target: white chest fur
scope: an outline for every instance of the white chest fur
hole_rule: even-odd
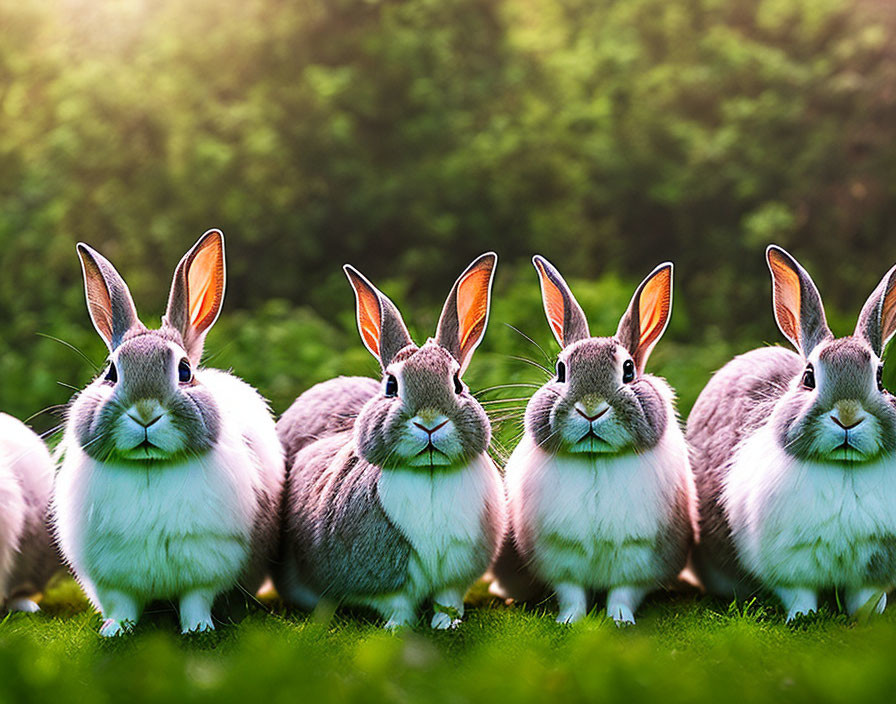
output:
[[[896,535],[896,459],[891,457],[863,465],[806,462],[793,458],[779,447],[767,425],[740,446],[727,476],[723,498],[735,541],[745,565],[769,585],[817,587],[844,586],[865,586],[868,582],[868,567],[881,555],[890,550]]]
[[[501,513],[492,518],[500,523],[497,529],[502,530],[504,521],[504,499],[500,476],[491,460],[485,455],[480,455],[465,467],[448,472],[427,472],[419,468],[383,471],[378,484],[379,500],[388,517],[410,543],[413,551],[410,569],[410,589],[422,597],[441,587],[465,585],[477,578],[475,565],[483,561],[485,507],[490,504]]]
[[[250,536],[256,513],[255,475],[215,451],[200,459],[156,469],[98,463],[77,450],[68,452],[57,481],[56,513],[60,542],[76,574],[96,586],[114,587],[145,599],[177,597],[192,586],[233,585],[245,565],[250,547]]]
[[[550,582],[571,581],[596,588],[603,588],[624,583],[649,581],[657,575],[656,543],[659,531],[665,529],[678,491],[694,492],[685,443],[681,433],[675,429],[666,434],[655,448],[641,454],[610,458],[598,456],[559,456],[546,453],[527,437],[519,445],[508,463],[506,474],[514,530],[532,556],[533,565],[542,578]]]

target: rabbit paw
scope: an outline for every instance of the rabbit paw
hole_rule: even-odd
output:
[[[461,618],[452,617],[452,615],[443,611],[435,614],[432,619],[431,626],[433,629],[444,630],[457,628],[462,622]]]
[[[568,583],[560,583],[555,586],[555,592],[559,607],[559,612],[556,622],[564,624],[569,624],[583,619],[587,613],[587,599],[585,589],[579,585]]]
[[[8,611],[13,612],[35,613],[41,610],[38,604],[31,599],[23,598],[14,598],[9,601],[7,605]]]
[[[134,625],[131,621],[118,621],[109,617],[103,623],[98,633],[103,637],[108,638],[112,638],[127,634],[133,629]]]
[[[614,622],[616,626],[621,628],[635,625],[635,619],[631,608],[626,605],[608,606],[608,615]]]

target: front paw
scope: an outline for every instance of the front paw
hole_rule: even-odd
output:
[[[9,601],[7,605],[8,611],[12,612],[35,613],[40,612],[41,609],[37,603],[30,599],[24,598],[16,598]]]
[[[182,625],[182,634],[196,634],[210,632],[216,630],[210,615],[201,618],[194,622],[189,623]]]
[[[127,634],[128,633],[133,630],[134,624],[129,621],[120,621],[110,618],[104,621],[99,631],[99,633],[102,637],[111,638]]]
[[[635,625],[635,619],[632,609],[627,605],[620,605],[608,606],[608,614],[612,619],[616,626],[622,628]]]
[[[431,628],[440,630],[455,629],[460,625],[462,621],[460,617],[455,617],[444,611],[439,611],[433,617],[431,623]]]

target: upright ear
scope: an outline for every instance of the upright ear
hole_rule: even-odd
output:
[[[126,284],[110,262],[86,244],[78,243],[77,248],[83,273],[87,306],[93,324],[111,352],[119,346],[127,332],[134,327],[142,327],[137,315],[133,300]]]
[[[778,246],[770,245],[766,251],[766,255],[773,282],[773,305],[775,317],[780,330],[806,358],[820,342],[833,336],[827,325],[822,302],[817,288],[809,275],[790,254]]]
[[[864,339],[870,344],[876,355],[880,357],[884,349],[896,331],[896,265],[888,271],[862,308],[857,325],[855,335]]]
[[[673,263],[667,262],[656,267],[640,284],[618,326],[616,337],[623,346],[627,348],[632,356],[637,372],[642,372],[653,348],[665,330],[671,315]]]
[[[344,270],[355,293],[357,308],[357,322],[362,341],[367,348],[380,362],[383,369],[387,367],[396,354],[403,348],[414,344],[396,306],[358,271],[350,265],[344,265]]]
[[[555,337],[562,348],[590,336],[588,325],[585,315],[562,276],[553,265],[540,255],[535,255],[532,261],[539,276],[545,314]]]
[[[218,318],[223,302],[226,275],[223,234],[219,230],[213,229],[206,232],[184,256],[175,271],[164,322],[180,332],[188,355],[194,364],[198,364],[201,357],[206,333]]]
[[[498,256],[493,251],[480,256],[462,273],[455,283],[445,303],[439,321],[436,334],[436,343],[450,351],[460,365],[460,375],[464,372],[468,365],[473,352],[483,338],[489,314],[492,283]]]

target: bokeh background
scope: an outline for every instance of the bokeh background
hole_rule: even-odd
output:
[[[278,414],[310,384],[340,373],[377,373],[355,330],[352,294],[339,267],[354,263],[397,302],[419,341],[431,334],[452,281],[474,256],[492,248],[500,254],[491,327],[467,375],[475,390],[510,382],[538,382],[544,373],[521,358],[551,366],[556,349],[542,313],[531,253],[547,255],[570,280],[597,334],[611,334],[638,281],[663,259],[676,262],[674,321],[649,364],[677,387],[685,413],[710,374],[733,354],[780,338],[773,320],[763,249],[771,241],[789,248],[816,277],[835,333],[848,334],[863,301],[896,258],[896,3],[884,0],[117,0],[1,0],[0,19],[0,407],[46,431],[59,422],[59,406],[90,379],[105,353],[87,318],[74,243],[86,240],[110,258],[128,280],[145,323],[161,315],[173,268],[185,250],[210,226],[225,231],[229,264],[225,313],[207,340],[208,363],[232,368],[266,393]],[[521,400],[491,405],[497,416],[518,414]],[[503,395],[524,399],[526,387]]]

